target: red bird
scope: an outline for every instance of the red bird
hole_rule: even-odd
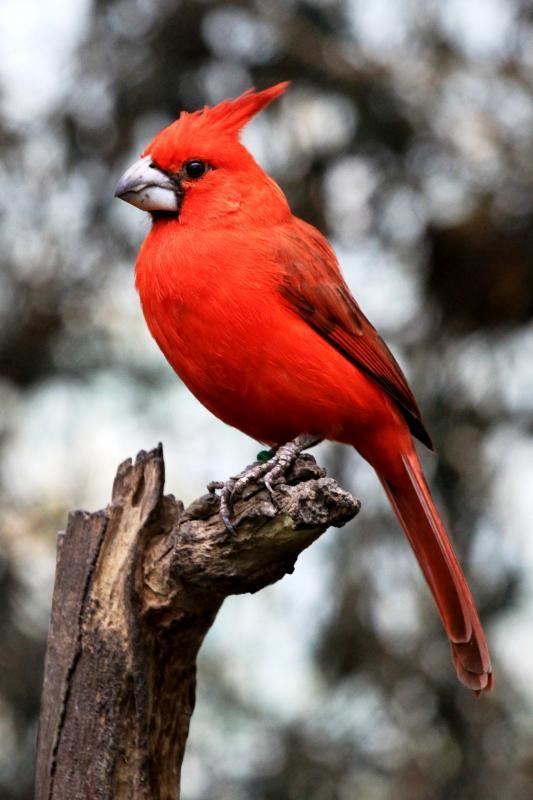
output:
[[[228,492],[260,476],[268,485],[281,475],[283,465],[304,448],[323,439],[350,444],[374,467],[413,549],[437,605],[449,641],[459,680],[476,692],[492,688],[492,670],[487,646],[473,599],[422,472],[412,436],[431,447],[416,401],[397,362],[351,295],[330,245],[320,232],[292,214],[284,194],[239,141],[240,130],[257,113],[286,90],[286,82],[260,92],[248,91],[238,98],[194,113],[182,112],[178,120],[161,131],[117,184],[116,196],[151,213],[153,224],[140,250],[136,266],[136,283],[148,327],[170,364],[196,397],[217,417],[277,451],[272,459],[223,493],[221,509],[226,511]]]

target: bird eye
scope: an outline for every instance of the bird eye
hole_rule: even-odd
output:
[[[203,161],[197,160],[192,160],[185,163],[184,170],[188,178],[196,180],[202,177],[205,173],[207,169],[207,165]]]

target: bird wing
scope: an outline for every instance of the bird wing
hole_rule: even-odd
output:
[[[277,262],[283,266],[279,290],[284,299],[303,320],[352,363],[382,387],[396,403],[412,434],[432,450],[431,439],[424,425],[414,396],[400,367],[385,343],[363,313],[352,295],[341,274],[335,255],[325,239],[315,228],[299,220],[282,232],[276,244]]]

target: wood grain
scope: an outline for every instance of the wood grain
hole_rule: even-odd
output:
[[[57,568],[46,658],[37,757],[36,800],[175,800],[179,798],[181,765],[195,701],[197,653],[226,595],[254,592],[292,572],[297,556],[330,526],[341,526],[358,513],[360,503],[324,474],[309,454],[301,456],[271,499],[265,489],[252,485],[235,506],[235,535],[225,529],[218,512],[218,497],[205,495],[186,508],[171,495],[164,495],[164,459],[160,447],[123,463],[118,470],[109,507],[94,514],[78,511],[70,514],[65,534],[59,534]]]

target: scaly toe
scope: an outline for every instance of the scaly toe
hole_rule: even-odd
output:
[[[220,491],[220,514],[226,528],[230,533],[235,533],[235,529],[231,521],[233,504],[234,500],[241,496],[246,488],[252,484],[263,483],[274,503],[274,491],[276,484],[282,480],[287,469],[304,449],[321,441],[318,437],[307,434],[301,434],[293,440],[277,448],[275,452],[271,451],[265,452],[270,458],[266,461],[259,461],[248,468],[238,476],[231,478],[226,482],[213,481],[208,484],[208,491],[214,494],[216,491]]]
[[[241,496],[246,487],[261,480],[264,475],[268,474],[271,468],[270,466],[270,462],[262,463],[261,462],[253,465],[239,476],[233,488],[233,493],[236,497]]]
[[[235,534],[236,531],[231,521],[232,511],[232,498],[236,482],[236,478],[231,478],[225,482],[219,481],[211,481],[207,486],[208,491],[214,495],[218,489],[220,493],[219,499],[220,503],[219,510],[220,516],[228,532]]]

